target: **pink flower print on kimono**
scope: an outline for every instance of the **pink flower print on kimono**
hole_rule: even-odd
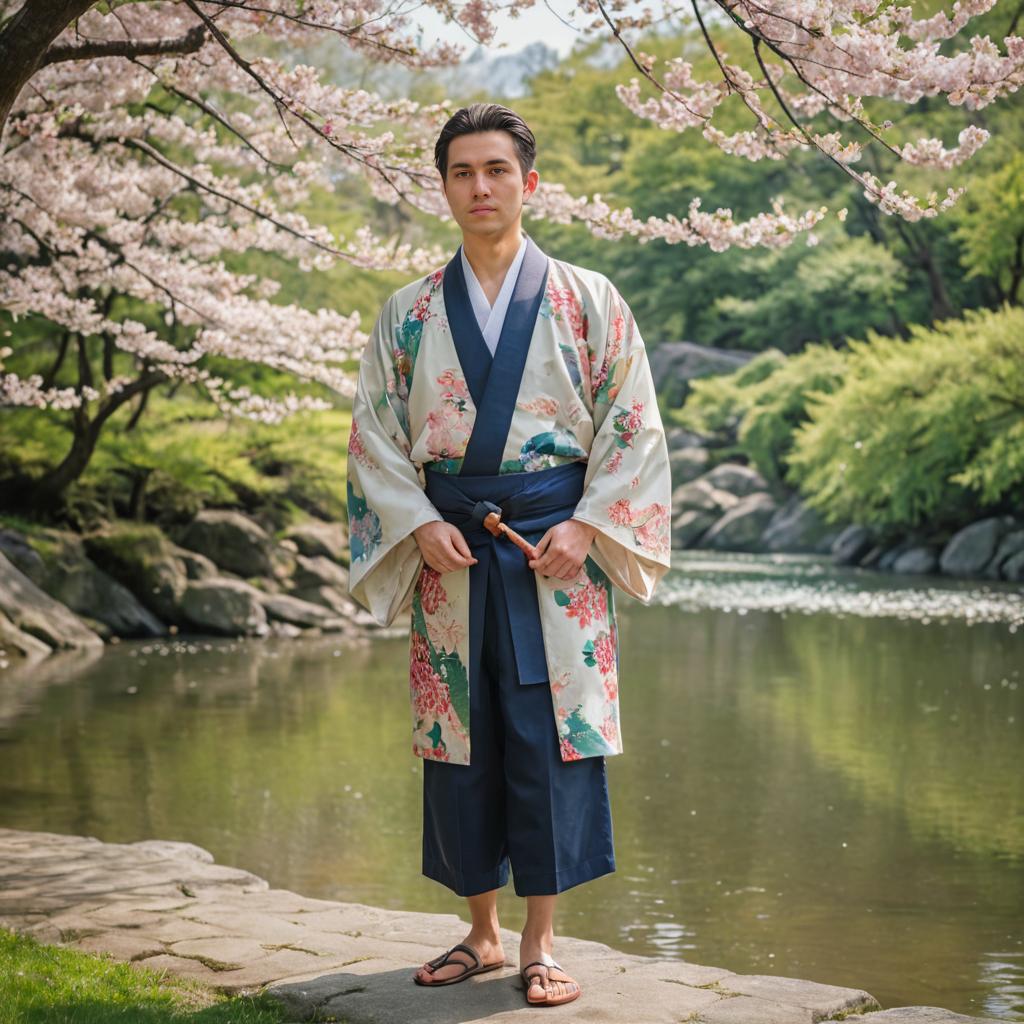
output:
[[[614,441],[615,449],[612,455],[606,460],[605,467],[610,473],[615,474],[621,466],[625,449],[633,448],[636,436],[644,427],[643,413],[644,403],[638,399],[633,399],[630,410],[620,407],[612,419],[612,427],[615,433]]]
[[[654,555],[666,554],[669,549],[669,510],[667,506],[656,502],[635,511],[633,510],[629,499],[619,499],[608,508],[607,515],[612,524],[631,529],[635,545]]]
[[[539,315],[551,320],[560,325],[569,337],[559,337],[559,349],[573,385],[582,398],[584,387],[590,386],[590,355],[587,342],[589,330],[589,319],[579,298],[571,288],[559,288],[550,280],[539,309]]]
[[[623,342],[626,335],[626,323],[624,315],[620,311],[615,316],[612,322],[602,364],[591,370],[593,402],[612,403],[620,390],[628,368],[629,359],[622,359]]]
[[[349,454],[362,466],[367,469],[380,469],[379,464],[366,450],[357,419],[352,419],[348,447]]]
[[[469,694],[468,673],[464,659],[464,630],[460,624],[451,600],[440,573],[424,565],[413,594],[410,645],[410,693],[414,732],[414,752],[423,757],[465,763],[469,762]]]
[[[575,581],[544,581],[542,592],[542,621],[551,605],[559,610],[563,619],[573,620],[579,628],[575,643],[561,629],[559,640],[549,646],[548,659],[552,689],[552,695],[560,738],[560,747],[563,760],[622,752],[616,729],[613,742],[598,727],[609,718],[618,722],[618,662],[610,580],[593,560],[588,558]]]
[[[437,462],[464,457],[473,425],[466,414],[469,391],[464,377],[456,369],[446,369],[435,379],[439,387],[439,405],[428,413],[426,420],[428,431],[426,446],[432,460]]]

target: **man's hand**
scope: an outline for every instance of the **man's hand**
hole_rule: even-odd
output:
[[[597,531],[596,527],[575,519],[568,519],[549,528],[536,546],[537,557],[527,562],[530,568],[546,576],[552,576],[565,580],[574,579],[579,573],[588,554],[593,538]]]
[[[427,565],[439,573],[447,573],[476,564],[477,559],[473,557],[464,536],[458,528],[444,521],[433,521],[422,525],[414,530],[414,537]]]

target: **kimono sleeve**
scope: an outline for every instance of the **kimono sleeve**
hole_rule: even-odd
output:
[[[407,396],[395,368],[390,342],[397,321],[394,295],[386,302],[362,355],[353,407],[347,466],[347,490],[350,546],[349,593],[383,625],[390,625],[409,602],[424,562],[412,532],[420,525],[443,519],[425,494],[419,468],[411,461]]]
[[[645,602],[650,600],[657,583],[670,566],[671,514],[671,478],[667,446],[644,342],[629,307],[610,283],[606,281],[602,306],[593,322],[599,329],[591,334],[591,391],[595,436],[589,455],[583,493],[573,517],[598,528],[590,555],[620,589]]]

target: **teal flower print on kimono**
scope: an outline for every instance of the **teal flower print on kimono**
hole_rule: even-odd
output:
[[[356,494],[350,478],[347,484],[347,495],[349,519],[351,561],[358,562],[369,559],[382,540],[382,529],[379,517],[367,504],[365,498]]]
[[[518,462],[514,461],[502,466],[502,471],[520,472],[544,469],[568,462],[586,458],[587,453],[579,444],[574,434],[566,429],[541,433],[532,437],[523,444]]]

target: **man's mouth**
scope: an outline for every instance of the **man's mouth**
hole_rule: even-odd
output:
[[[494,212],[494,207],[488,207],[481,206],[477,207],[473,207],[470,212],[473,213],[481,213]]]

